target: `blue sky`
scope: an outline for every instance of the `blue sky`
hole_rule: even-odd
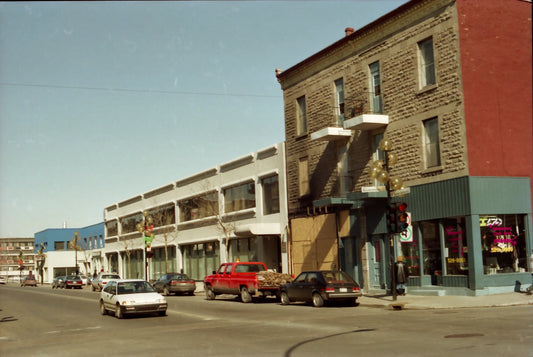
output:
[[[406,2],[402,0],[361,1],[115,2],[0,2],[0,237],[32,237],[35,233],[48,228],[61,228],[66,221],[69,228],[82,227],[102,222],[104,207],[285,140],[282,91],[275,77],[275,68],[287,69],[343,37],[345,27],[360,28]]]

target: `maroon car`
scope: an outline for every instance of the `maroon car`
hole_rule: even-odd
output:
[[[37,286],[37,282],[35,278],[35,276],[30,276],[23,278],[23,280],[21,282],[21,287],[30,286],[38,287]]]
[[[152,284],[154,288],[157,292],[162,292],[163,295],[168,295],[171,293],[188,294],[193,295],[196,288],[196,284],[194,280],[190,278],[185,274],[173,273],[169,273],[163,275],[157,280]]]

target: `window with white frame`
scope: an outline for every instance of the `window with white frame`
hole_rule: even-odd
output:
[[[435,117],[424,121],[423,123],[424,131],[423,139],[425,163],[426,168],[430,168],[440,166],[441,163],[440,158],[439,131],[438,122],[438,118]]]
[[[371,94],[372,102],[371,100],[372,106],[372,113],[382,113],[382,103],[381,88],[380,71],[380,67],[379,62],[375,62],[369,65],[370,75]]]
[[[263,214],[265,215],[279,213],[280,211],[279,185],[278,175],[268,177],[264,178],[261,181],[262,190],[263,194],[262,198],[263,202]]]
[[[298,170],[299,176],[299,192],[300,196],[304,196],[310,193],[309,176],[308,158],[304,157],[299,160],[299,166]]]
[[[302,135],[306,133],[307,133],[307,123],[306,104],[306,100],[305,96],[304,96],[297,98],[297,135]]]
[[[420,72],[420,83],[422,88],[436,83],[435,67],[434,60],[434,56],[433,39],[429,38],[418,43],[419,54]]]
[[[336,102],[335,104],[336,108],[337,124],[342,127],[345,117],[345,113],[344,90],[344,83],[342,78],[341,78],[339,79],[338,79],[334,82],[335,86],[335,98]]]
[[[375,161],[380,160],[385,161],[385,152],[379,149],[379,145],[382,140],[384,137],[384,133],[379,133],[375,135],[374,134],[372,143],[373,159]],[[376,178],[374,181],[374,186],[384,186],[384,184],[380,183]]]
[[[252,181],[224,189],[224,203],[225,213],[229,213],[256,207],[255,194],[255,183]]]

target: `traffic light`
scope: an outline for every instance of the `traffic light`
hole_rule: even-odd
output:
[[[397,233],[401,233],[407,229],[409,225],[408,218],[407,208],[407,204],[404,202],[400,203],[396,203],[395,218],[395,226],[396,228],[394,232]]]
[[[388,232],[395,233],[396,229],[397,215],[396,216],[397,207],[396,203],[392,203],[388,205],[386,215]]]

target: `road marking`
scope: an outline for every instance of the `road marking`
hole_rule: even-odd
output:
[[[96,330],[101,328],[101,326],[94,326],[92,327],[80,328],[76,328],[63,330],[59,330],[49,331],[45,332],[45,334],[55,334],[73,332],[82,332],[90,330]]]

